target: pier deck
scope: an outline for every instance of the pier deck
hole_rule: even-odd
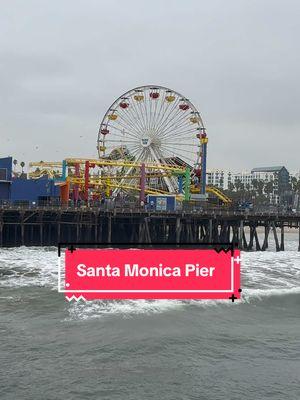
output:
[[[62,208],[52,207],[20,208],[9,206],[0,208],[0,247],[23,246],[55,246],[60,242],[100,242],[112,243],[116,242],[149,243],[216,243],[233,242],[242,250],[264,250],[268,249],[270,237],[274,240],[276,251],[283,251],[285,247],[285,231],[289,228],[298,228],[298,250],[300,250],[300,214],[290,214],[246,213],[240,212],[215,210],[197,211],[158,212],[154,211],[149,212],[142,209],[116,208],[110,210],[91,208]]]

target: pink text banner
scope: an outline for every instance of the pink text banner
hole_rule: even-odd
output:
[[[86,300],[105,299],[230,299],[234,300],[240,298],[240,250],[217,251],[212,249],[100,249],[76,248],[65,252],[65,279],[63,291],[68,300],[81,298]],[[61,272],[58,277],[61,281]],[[60,288],[62,283],[58,282]]]

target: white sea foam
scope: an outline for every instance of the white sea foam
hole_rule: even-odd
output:
[[[4,248],[0,249],[0,287],[14,287],[37,286],[56,288],[57,286],[57,249],[54,247],[47,248],[33,247],[21,247],[17,248]]]
[[[73,319],[89,319],[100,318],[109,315],[119,315],[125,317],[138,314],[146,314],[161,313],[176,309],[181,308],[186,304],[182,301],[176,300],[116,300],[114,301],[95,301],[72,303],[69,308],[70,318]]]
[[[300,293],[300,253],[294,250],[276,253],[272,251],[260,252],[242,253],[242,301],[236,304],[250,303],[271,296],[278,296],[296,293]],[[41,248],[37,247],[29,248],[22,247],[11,249],[0,249],[0,287],[44,287],[53,290],[57,290],[57,248]],[[117,301],[109,301],[73,302],[66,305],[71,319],[86,319],[97,318],[112,314],[127,316],[138,314],[160,313],[185,307],[189,305],[201,307],[208,307],[232,304],[226,300],[202,300],[198,301],[164,300],[121,300]],[[290,248],[296,249],[296,242],[290,243]]]
[[[244,289],[243,292],[243,302],[247,302],[248,303],[252,301],[253,300],[261,299],[262,300],[265,298],[273,296],[283,296],[289,294],[300,294],[300,286],[297,287],[283,288],[256,289]]]

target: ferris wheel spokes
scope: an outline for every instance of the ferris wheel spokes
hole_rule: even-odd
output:
[[[140,163],[153,163],[157,166],[159,175],[152,179],[147,180],[148,184],[155,181],[162,189],[172,193],[178,193],[178,185],[177,178],[165,173],[162,166],[167,164],[176,166],[185,164],[191,168],[199,168],[201,153],[201,147],[200,138],[204,128],[200,114],[191,102],[185,97],[173,90],[160,86],[149,86],[136,87],[122,95],[113,103],[104,116],[100,126],[98,137],[98,151],[100,157],[115,159],[121,157]],[[129,168],[121,171],[123,177],[119,180],[123,184],[129,184],[138,186],[140,182],[136,178],[136,172],[134,168]],[[115,188],[113,192],[119,192],[120,188]]]

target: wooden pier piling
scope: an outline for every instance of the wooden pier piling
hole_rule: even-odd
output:
[[[242,213],[209,211],[199,213],[177,212],[148,212],[144,210],[121,209],[107,210],[84,208],[80,209],[68,208],[44,208],[36,209],[0,208],[0,246],[54,246],[61,242],[102,242],[111,243],[118,242],[175,243],[233,243],[243,250],[250,251],[266,251],[270,244],[270,235],[274,241],[276,251],[285,251],[285,228],[299,229],[298,249],[300,252],[300,215],[273,215],[251,214],[243,215]]]

